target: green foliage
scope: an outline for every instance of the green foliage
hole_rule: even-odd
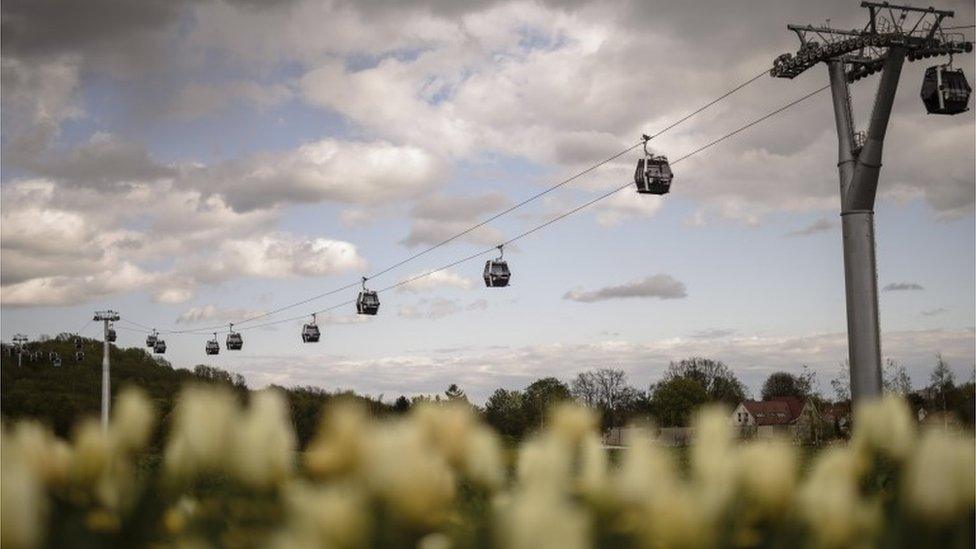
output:
[[[653,387],[651,398],[651,408],[659,423],[664,427],[681,426],[687,426],[693,411],[708,401],[709,397],[701,383],[694,379],[682,377],[674,377],[657,384]]]
[[[811,392],[811,385],[809,379],[783,371],[771,373],[765,381],[762,387],[761,396],[763,400],[769,400],[776,397],[787,397],[791,396],[801,398],[807,397]]]
[[[692,357],[675,362],[671,362],[664,376],[665,382],[680,378],[692,380],[699,384],[704,391],[709,402],[720,402],[733,407],[745,399],[745,387],[730,369],[723,362],[701,357]]]
[[[535,429],[542,425],[547,410],[554,404],[571,398],[570,390],[566,384],[553,377],[546,377],[538,380],[529,385],[526,389],[523,396],[523,408],[527,429]]]

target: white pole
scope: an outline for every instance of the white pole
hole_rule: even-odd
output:
[[[104,320],[103,341],[102,381],[101,410],[101,420],[103,431],[107,431],[109,422],[110,400],[110,345],[108,339],[108,329],[109,321],[106,317]]]

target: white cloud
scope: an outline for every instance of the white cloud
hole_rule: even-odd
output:
[[[241,366],[251,385],[259,387],[268,383],[295,384],[315,384],[323,387],[352,389],[363,393],[391,395],[442,392],[448,383],[458,383],[475,402],[483,402],[495,388],[523,388],[538,378],[552,375],[567,382],[580,372],[610,364],[627,372],[631,384],[640,389],[660,380],[670,361],[695,356],[704,356],[724,361],[755,395],[770,372],[782,370],[799,371],[802,365],[808,365],[817,373],[821,391],[829,391],[829,381],[836,373],[838,365],[847,358],[847,339],[845,333],[817,333],[797,336],[776,336],[753,334],[706,339],[689,337],[637,342],[609,340],[592,343],[542,344],[512,348],[489,347],[437,349],[372,358],[286,356],[253,361]],[[906,366],[917,387],[923,386],[935,362],[935,354],[941,352],[961,377],[969,378],[975,339],[972,330],[920,330],[882,333],[885,355]]]
[[[222,308],[212,304],[207,305],[192,307],[180,314],[176,321],[177,324],[195,324],[207,321],[233,321],[251,317],[261,314],[264,311],[258,311],[236,308]]]
[[[825,218],[820,218],[811,224],[805,227],[789,232],[786,236],[796,237],[801,236],[807,236],[823,232],[829,231],[837,227],[838,223]]]
[[[418,293],[429,292],[442,290],[446,288],[455,288],[465,290],[473,288],[473,283],[471,279],[464,277],[451,270],[440,270],[397,287],[397,292]],[[418,272],[403,278],[408,279],[424,274],[423,272]]]
[[[487,309],[487,301],[483,299],[479,299],[471,302],[466,305],[460,300],[454,299],[448,299],[437,297],[420,299],[417,303],[410,305],[404,305],[399,308],[398,315],[404,318],[413,319],[431,319],[435,320],[450,316],[466,311],[475,311]]]
[[[218,193],[226,203],[238,211],[249,211],[286,203],[320,202],[326,200],[355,204],[372,204],[389,202],[418,195],[443,180],[447,172],[446,164],[439,158],[416,146],[400,146],[384,141],[344,141],[325,139],[289,151],[257,154],[208,168],[189,170],[179,184],[185,187]]]
[[[586,291],[580,288],[574,289],[564,294],[563,298],[574,301],[588,303],[612,299],[629,298],[644,298],[677,299],[687,297],[685,284],[666,274],[657,274],[643,279],[629,282],[624,284],[605,287],[592,291]]]

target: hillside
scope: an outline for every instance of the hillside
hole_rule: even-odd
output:
[[[17,367],[18,355],[5,345],[0,356],[0,411],[5,419],[31,417],[47,423],[61,436],[68,436],[73,425],[84,416],[96,416],[100,413],[102,341],[81,337],[84,358],[79,362],[75,362],[75,338],[63,334],[54,339],[30,344],[29,351],[41,353],[37,360],[29,360],[25,353],[21,367]],[[111,389],[114,396],[119,389],[129,384],[135,384],[145,391],[165,417],[172,407],[174,396],[182,385],[188,382],[226,382],[246,390],[243,379],[210,367],[198,367],[196,372],[172,367],[167,361],[139,348],[121,348],[111,345]],[[55,367],[48,356],[53,351],[61,356],[61,367]]]

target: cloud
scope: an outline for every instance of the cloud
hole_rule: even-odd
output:
[[[180,181],[181,186],[217,193],[236,211],[244,212],[280,204],[318,202],[326,200],[354,204],[373,204],[390,202],[418,195],[444,179],[448,169],[442,160],[416,146],[400,146],[384,141],[341,141],[333,139],[324,139],[289,151],[260,153],[214,166],[189,170]]]
[[[4,305],[28,306],[79,303],[109,295],[147,289],[156,303],[179,303],[191,300],[200,284],[217,284],[240,277],[278,278],[300,276],[327,276],[365,269],[366,263],[352,243],[320,237],[307,237],[271,229],[275,215],[271,209],[237,214],[216,196],[204,197],[197,192],[174,189],[167,184],[139,184],[111,193],[98,189],[72,187],[46,179],[7,182],[0,191],[3,208],[0,214],[0,270]],[[180,261],[165,262],[173,256]],[[113,208],[104,208],[110,200]]]
[[[681,337],[634,342],[613,340],[590,343],[544,343],[514,347],[473,347],[440,352],[436,349],[365,358],[341,356],[291,356],[269,357],[240,364],[241,370],[253,388],[272,383],[288,385],[312,384],[332,389],[343,388],[365,393],[391,395],[442,392],[448,383],[458,383],[476,403],[484,402],[495,388],[523,389],[534,380],[550,375],[568,382],[580,372],[610,364],[625,371],[632,385],[642,390],[661,378],[670,361],[695,356],[704,356],[724,361],[755,395],[769,373],[787,368],[799,370],[804,363],[817,373],[821,391],[829,391],[829,380],[835,376],[839,364],[847,358],[847,337],[845,333],[816,333],[786,336],[752,333],[708,340]],[[906,366],[913,379],[927,379],[935,362],[935,354],[941,352],[961,377],[968,376],[975,343],[973,329],[884,332],[882,336],[885,355]]]
[[[630,282],[620,285],[606,287],[592,291],[585,291],[581,289],[575,289],[564,294],[563,299],[586,303],[623,298],[644,298],[677,299],[687,297],[686,287],[683,283],[666,274],[658,274],[639,280]]]
[[[912,282],[900,282],[898,283],[890,283],[886,285],[882,288],[882,291],[919,291],[924,289],[920,284]]]
[[[261,109],[265,109],[279,105],[291,99],[294,94],[293,90],[284,84],[262,84],[248,79],[217,84],[191,83],[184,87],[174,99],[169,108],[169,113],[179,118],[193,119],[216,113],[237,103],[241,103]]]
[[[806,236],[828,231],[834,229],[838,224],[825,218],[820,218],[811,224],[803,228],[788,232],[786,235],[791,237]]]
[[[466,311],[472,311],[485,310],[488,305],[487,301],[483,299],[476,300],[464,305],[461,300],[440,298],[436,297],[434,298],[426,298],[419,300],[416,304],[401,306],[398,312],[399,317],[411,319],[430,319],[435,320],[450,316]]]
[[[34,155],[16,155],[12,165],[30,170],[34,175],[58,181],[70,186],[86,187],[115,192],[122,185],[131,185],[176,176],[176,170],[156,162],[142,145],[105,133],[95,133],[84,143],[67,151],[48,151]]]
[[[437,244],[469,229],[474,224],[510,205],[510,201],[501,193],[490,193],[474,196],[449,196],[438,192],[418,201],[410,210],[412,221],[409,234],[399,242],[408,247]],[[496,228],[485,225],[464,234],[456,240],[487,246],[498,244],[504,240],[504,235]]]
[[[730,329],[709,329],[705,330],[700,330],[693,333],[688,337],[694,339],[707,340],[724,338],[735,334],[737,331]]]
[[[263,311],[255,311],[237,308],[221,308],[212,304],[202,306],[192,307],[180,314],[176,321],[177,324],[195,324],[207,321],[238,321],[242,319],[252,317],[263,313]]]
[[[397,291],[403,293],[417,293],[437,291],[447,288],[454,288],[466,290],[473,288],[473,283],[471,279],[462,276],[450,270],[442,270],[417,279],[398,287]],[[404,279],[409,279],[420,275],[424,273],[417,273],[404,277]]]

